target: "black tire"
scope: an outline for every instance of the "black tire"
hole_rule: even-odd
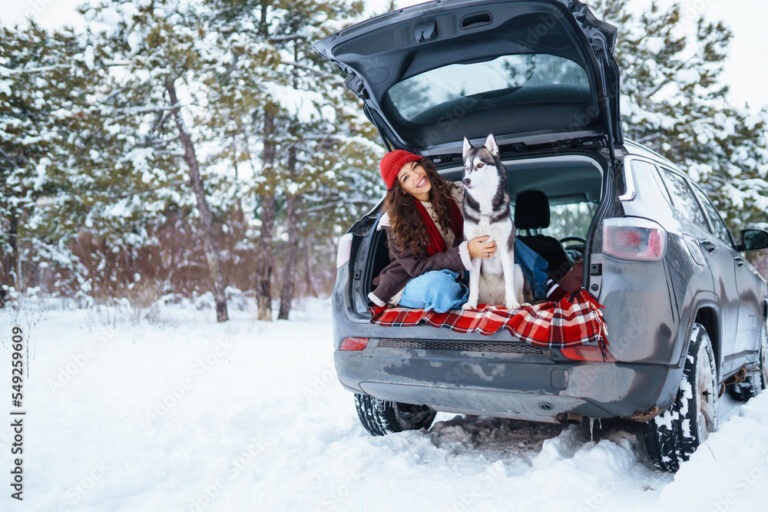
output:
[[[754,386],[752,380],[755,377],[748,376],[745,381],[739,382],[739,383],[726,386],[726,391],[730,397],[739,402],[746,402],[755,396],[758,392]]]
[[[695,323],[691,332],[688,352],[685,363],[681,384],[674,401],[669,409],[645,424],[643,430],[644,439],[648,454],[654,466],[662,471],[675,472],[679,469],[681,462],[687,461],[695,451],[717,427],[718,391],[719,387],[714,355],[709,337],[704,327]]]
[[[768,337],[764,329],[758,355],[758,364],[754,371],[748,375],[743,381],[726,387],[728,394],[734,399],[741,402],[746,402],[757,395],[768,386]]]
[[[762,342],[760,351],[759,364],[760,386],[761,391],[767,389],[768,389],[768,332],[764,332],[762,338]]]
[[[355,405],[359,419],[364,428],[372,435],[379,436],[410,430],[427,429],[432,424],[437,412],[425,405],[413,405],[381,400],[366,394],[355,394]]]

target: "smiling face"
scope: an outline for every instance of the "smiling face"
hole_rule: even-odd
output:
[[[398,173],[397,178],[400,187],[407,193],[413,196],[420,201],[427,201],[429,198],[429,193],[432,186],[427,176],[426,169],[418,162],[409,162],[402,167]]]

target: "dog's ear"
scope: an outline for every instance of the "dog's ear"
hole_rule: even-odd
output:
[[[494,137],[493,134],[489,134],[485,142],[484,146],[489,150],[491,154],[495,157],[499,155],[499,149]]]
[[[464,137],[463,146],[463,157],[465,160],[467,156],[472,147],[467,137]]]
[[[499,152],[499,149],[494,137],[493,134],[489,134],[486,139],[484,146],[493,156],[498,156]]]

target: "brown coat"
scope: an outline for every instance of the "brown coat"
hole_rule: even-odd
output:
[[[399,292],[411,278],[416,277],[429,271],[447,269],[452,270],[460,274],[467,269],[461,255],[460,247],[463,243],[465,248],[467,244],[460,239],[454,240],[453,246],[442,252],[429,256],[424,252],[415,255],[408,244],[401,250],[391,241],[389,228],[385,227],[388,240],[390,262],[381,272],[378,278],[378,283],[372,294],[383,303],[388,302],[390,298]]]

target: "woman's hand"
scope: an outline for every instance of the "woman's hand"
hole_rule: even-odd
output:
[[[496,251],[496,242],[489,240],[490,236],[484,236],[476,237],[468,241],[468,245],[467,246],[469,254],[471,258],[479,258],[483,259],[491,257]]]

